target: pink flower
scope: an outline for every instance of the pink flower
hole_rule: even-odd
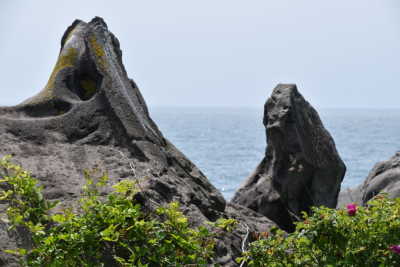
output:
[[[298,172],[302,172],[303,168],[303,167],[300,163]]]
[[[390,247],[393,253],[395,253],[399,255],[400,255],[400,245],[393,245],[395,246]]]
[[[349,204],[348,206],[347,204],[348,213],[350,216],[354,216],[354,215],[356,212],[356,204]]]

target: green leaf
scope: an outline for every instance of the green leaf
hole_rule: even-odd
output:
[[[24,213],[24,217],[27,219],[28,219],[30,215],[29,211],[27,211]]]
[[[43,241],[48,245],[51,245],[54,241],[54,236],[49,236],[48,238]]]
[[[5,250],[4,252],[13,254],[18,255],[19,255],[21,254],[17,251],[10,249],[12,250]]]
[[[270,232],[274,234],[276,233],[278,229],[276,228],[278,227],[273,226],[270,228]]]
[[[52,204],[50,209],[51,209],[57,206],[60,202],[61,201],[54,201]]]
[[[16,219],[15,217],[14,223],[16,224],[24,218],[22,217],[24,216],[20,215],[19,216],[18,215]]]
[[[40,236],[34,235],[32,237],[37,245],[39,245],[43,242],[41,242],[41,238],[39,237]]]
[[[46,200],[45,203],[46,209],[49,210],[51,209],[51,204],[49,200]]]
[[[45,213],[47,210],[46,205],[44,203],[40,203],[39,205],[42,211],[42,213]]]

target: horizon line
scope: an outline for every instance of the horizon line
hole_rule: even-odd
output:
[[[166,106],[148,105],[148,108],[194,108],[192,109],[198,108],[202,109],[204,108],[208,108],[212,109],[214,108],[229,109],[236,108],[241,109],[239,108],[248,109],[262,109],[265,107],[263,106],[259,107],[241,106]],[[316,109],[334,109],[341,110],[345,109],[350,110],[348,109],[355,110],[400,110],[400,107],[383,107],[385,108],[379,107],[313,107]]]
[[[265,107],[263,106],[258,107],[250,106],[167,106],[151,105],[147,105],[148,108],[174,108],[178,109],[182,108],[189,109],[191,108],[196,109],[196,108],[203,109],[207,108],[214,109],[262,109]],[[348,110],[400,110],[400,107],[324,107],[312,106],[316,109],[321,109]],[[19,104],[17,103],[0,103],[0,106],[4,107],[11,106],[15,106]]]

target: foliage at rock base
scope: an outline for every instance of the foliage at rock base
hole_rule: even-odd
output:
[[[138,188],[138,182],[127,180],[121,182],[114,186],[115,192],[109,195],[107,203],[99,200],[99,189],[106,186],[107,178],[107,172],[102,172],[97,165],[93,169],[94,179],[88,171],[84,172],[88,183],[81,190],[82,197],[79,202],[79,207],[85,212],[75,213],[73,207],[67,208],[62,208],[62,213],[53,214],[49,212],[60,203],[58,201],[52,202],[42,199],[42,187],[37,187],[38,180],[30,176],[30,172],[9,162],[7,156],[0,162],[6,174],[1,182],[8,188],[0,194],[0,200],[8,200],[11,204],[7,210],[8,220],[3,220],[10,225],[9,232],[16,227],[26,227],[31,233],[36,246],[30,249],[8,250],[4,251],[20,256],[20,266],[105,266],[104,261],[107,257],[115,260],[122,266],[180,266],[208,264],[214,262],[211,266],[219,266],[215,259],[212,251],[215,242],[214,238],[225,230],[229,232],[237,225],[233,219],[220,219],[216,222],[206,222],[210,227],[204,226],[198,227],[197,231],[188,227],[187,218],[178,210],[179,204],[173,200],[167,207],[160,207],[157,211],[158,215],[166,219],[162,222],[153,219],[140,212],[140,204],[135,204],[134,195]],[[215,232],[210,232],[209,228],[215,228]]]
[[[87,184],[81,190],[82,197],[79,202],[80,213],[74,212],[74,207],[62,208],[62,213],[49,212],[60,203],[43,200],[41,193],[42,188],[37,186],[38,181],[31,177],[30,172],[9,162],[7,156],[0,162],[6,174],[0,182],[6,190],[0,193],[0,200],[8,200],[11,204],[7,210],[8,220],[2,219],[10,225],[9,232],[20,226],[29,229],[36,246],[30,249],[24,248],[4,251],[20,256],[20,266],[105,266],[105,262],[112,260],[122,266],[219,266],[212,251],[215,243],[215,238],[224,231],[230,232],[237,224],[233,219],[219,219],[216,223],[206,222],[209,226],[202,226],[195,230],[188,227],[187,219],[179,210],[179,203],[174,201],[166,207],[161,206],[156,211],[161,221],[153,219],[140,211],[140,205],[135,203],[134,194],[140,187],[139,181],[125,180],[113,186],[116,191],[108,196],[108,201],[102,202],[99,198],[100,189],[106,186],[107,178],[107,171],[103,172],[98,166],[94,166],[92,175],[86,170]],[[369,201],[364,208],[353,203],[339,210],[323,207],[313,207],[310,215],[303,213],[304,220],[296,223],[296,232],[286,235],[274,226],[269,232],[254,234],[256,240],[237,262],[247,262],[249,266],[372,266],[400,266],[400,198],[393,199],[385,192]],[[211,227],[216,231],[210,232]]]
[[[296,231],[284,239],[281,230],[275,228],[270,230],[277,235],[272,236],[267,233],[255,234],[258,240],[252,243],[249,251],[243,253],[243,257],[238,259],[238,263],[242,260],[248,261],[249,266],[332,266],[377,266],[381,267],[394,266],[400,266],[400,226],[400,219],[399,215],[400,205],[400,198],[392,199],[387,193],[383,193],[367,203],[366,207],[361,207],[355,204],[351,204],[339,210],[323,207],[317,208],[313,207],[311,215],[304,213],[304,221],[296,223]]]

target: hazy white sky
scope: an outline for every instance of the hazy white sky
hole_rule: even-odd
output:
[[[400,0],[323,0],[278,0],[272,1],[258,0],[195,0],[75,1],[26,1],[0,0],[0,104],[19,103],[40,91],[45,85],[57,60],[62,34],[76,18],[88,22],[95,16],[102,17],[119,40],[123,51],[123,61],[130,77],[135,80],[149,106],[262,107],[277,83],[296,83],[299,90],[312,105],[318,108],[400,108]]]

